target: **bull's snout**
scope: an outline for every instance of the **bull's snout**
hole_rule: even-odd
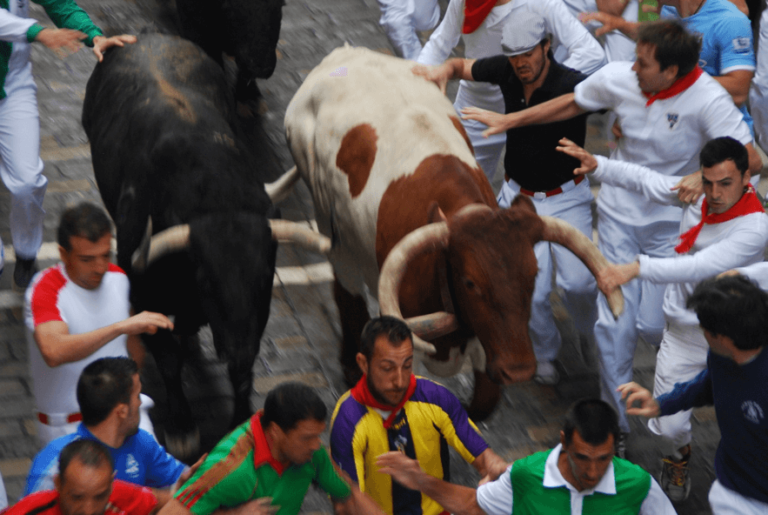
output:
[[[520,382],[528,381],[532,379],[536,371],[536,361],[534,359],[521,363],[517,363],[505,366],[489,364],[486,371],[490,378],[496,383],[504,385]]]

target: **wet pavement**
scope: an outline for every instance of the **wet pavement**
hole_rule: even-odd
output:
[[[321,257],[284,244],[278,252],[278,268],[269,321],[256,363],[252,400],[254,408],[261,407],[266,391],[284,380],[300,380],[319,388],[330,409],[346,389],[337,359],[340,336],[339,316],[332,298],[330,265]],[[308,73],[329,51],[345,43],[391,52],[391,47],[378,25],[378,7],[374,0],[287,0],[278,49],[279,62],[274,77],[259,83],[264,96],[260,119],[243,119],[243,133],[253,141],[265,135],[273,149],[258,147],[263,177],[268,182],[292,165],[283,134],[282,120],[287,103]],[[39,90],[42,154],[49,183],[46,199],[45,242],[38,259],[43,267],[53,264],[57,258],[55,231],[61,210],[84,199],[100,202],[90,160],[90,146],[79,122],[85,85],[96,61],[87,49],[62,60],[37,44],[33,51],[34,71]],[[559,431],[566,408],[577,398],[599,395],[594,351],[581,346],[571,323],[556,298],[552,298],[564,342],[558,363],[563,380],[555,387],[527,383],[505,387],[503,399],[494,415],[479,426],[495,451],[509,461],[552,446],[559,442]],[[0,468],[12,503],[20,496],[31,460],[38,450],[33,419],[33,404],[22,321],[21,296],[10,291],[13,262],[8,225],[9,193],[0,186],[0,231],[6,250],[6,271],[0,278]],[[202,433],[202,447],[209,448],[224,434],[232,407],[232,394],[223,364],[217,362],[208,330],[200,333],[201,349],[184,370],[185,385]],[[83,0],[79,3],[108,34],[154,31],[176,32],[174,6],[170,0]],[[712,409],[699,409],[693,414],[694,450],[691,469],[694,486],[689,500],[676,506],[679,514],[709,514],[706,496],[714,475],[712,462],[719,435]],[[634,419],[627,457],[657,475],[660,469],[660,456],[653,438],[640,420]],[[279,205],[284,218],[313,224],[312,200],[304,184],[299,184],[290,197]],[[154,422],[161,441],[166,401],[151,359],[142,375],[146,391],[155,397]],[[635,381],[652,387],[655,356],[653,348],[640,341],[635,359]],[[479,478],[472,468],[454,454],[451,475],[454,481],[472,486]],[[319,491],[310,491],[302,513],[331,513],[330,503]],[[472,375],[464,374],[442,382],[466,401],[471,395]],[[598,151],[605,148],[593,129],[589,147]],[[41,8],[33,4],[32,15],[50,25]]]

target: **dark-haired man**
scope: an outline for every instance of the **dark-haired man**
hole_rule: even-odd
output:
[[[387,315],[370,320],[364,328],[357,360],[363,376],[354,388],[340,398],[334,411],[331,432],[331,453],[337,464],[388,514],[411,514],[436,515],[445,512],[439,502],[418,492],[404,488],[379,471],[375,463],[378,456],[389,451],[397,451],[417,460],[427,473],[439,479],[445,478],[448,466],[448,443],[486,479],[496,479],[506,468],[507,464],[489,448],[455,396],[443,386],[412,374],[414,356],[411,330],[402,320]]]
[[[688,300],[688,307],[696,312],[710,350],[705,370],[688,382],[676,384],[672,391],[653,399],[649,391],[632,382],[621,387],[622,398],[626,398],[628,414],[655,417],[706,405],[714,405],[721,436],[714,462],[716,478],[708,497],[714,515],[760,515],[768,513],[768,452],[765,445],[768,440],[768,391],[765,387],[765,379],[768,375],[768,354],[763,352],[767,342],[765,329],[768,324],[768,295],[744,277],[735,276],[713,279],[700,283]]]
[[[553,449],[540,452],[516,461],[496,481],[482,485],[476,489],[448,483],[425,473],[416,461],[393,451],[383,455],[377,460],[382,472],[390,475],[398,482],[406,487],[422,491],[442,504],[451,513],[458,515],[562,514],[583,515],[620,513],[650,515],[670,515],[676,512],[653,478],[639,466],[614,456],[614,443],[619,434],[617,415],[605,401],[594,399],[577,401],[569,410],[560,437],[561,443]]]
[[[39,273],[34,277],[25,297],[25,318],[30,366],[37,413],[37,434],[42,446],[58,437],[74,432],[81,417],[74,392],[80,373],[91,362],[101,357],[139,355],[143,352],[138,335],[145,332],[153,333],[160,329],[172,329],[173,323],[162,314],[145,312],[130,317],[129,282],[124,272],[111,262],[111,223],[105,212],[95,205],[84,202],[66,210],[62,215],[58,231],[59,252],[62,262]]]
[[[761,262],[768,239],[768,218],[749,181],[748,158],[745,147],[732,138],[724,137],[709,141],[700,152],[701,173],[704,186],[704,197],[696,204],[687,205],[683,210],[680,243],[675,249],[679,256],[672,258],[656,258],[643,255],[629,263],[609,266],[598,274],[598,283],[609,289],[622,285],[637,277],[666,286],[663,309],[667,321],[656,362],[654,394],[659,395],[672,390],[675,383],[691,380],[706,367],[707,343],[694,313],[685,306],[697,283],[733,268]],[[642,194],[654,202],[667,204],[680,202],[673,189],[678,178],[665,176],[643,167],[599,157],[595,159],[585,151],[567,142],[562,151],[581,158],[583,171],[596,168],[596,176],[606,184],[618,185]],[[661,485],[673,501],[686,499],[691,487],[688,475],[691,436],[690,409],[677,414],[649,420],[649,429],[665,438],[672,446],[664,451],[670,455],[664,459]]]
[[[120,480],[165,491],[156,491],[155,495],[165,501],[170,489],[184,472],[186,466],[168,454],[157,442],[152,435],[139,428],[141,383],[137,364],[128,357],[112,357],[95,360],[83,370],[77,385],[77,399],[83,419],[74,433],[55,439],[36,455],[28,475],[25,495],[53,488],[54,477],[59,473],[59,454],[68,443],[80,439],[98,440],[108,447],[115,467],[115,477]]]
[[[749,154],[749,171],[758,173],[763,164],[752,146],[752,134],[729,94],[717,82],[698,67],[700,41],[678,22],[666,20],[641,25],[636,51],[636,63],[618,62],[610,63],[576,86],[574,94],[565,95],[531,108],[504,116],[475,109],[464,110],[465,115],[490,125],[488,132],[493,133],[515,127],[567,119],[587,111],[610,109],[617,115],[623,134],[611,158],[645,166],[667,176],[683,177],[698,170],[698,154],[708,140],[723,136],[731,136],[746,146]],[[618,386],[631,380],[633,358],[638,336],[655,345],[660,341],[664,325],[662,306],[664,286],[640,280],[622,287],[625,300],[624,314],[615,321],[604,297],[598,297],[598,320],[595,326],[595,338],[599,352],[601,376],[601,397],[612,404],[619,413],[622,434],[630,431],[623,405],[615,391]],[[619,186],[606,185],[601,188],[598,200],[598,236],[600,252],[612,263],[631,262],[639,253],[661,258],[672,257],[682,213],[680,207],[657,204],[638,193]],[[687,202],[700,195],[700,181],[695,177],[681,183],[680,193]]]
[[[430,68],[415,67],[413,71],[444,88],[446,80],[459,78],[465,81],[487,82],[501,87],[506,113],[516,112],[574,91],[574,87],[588,76],[559,64],[552,56],[545,17],[535,11],[521,11],[504,24],[501,41],[502,55],[480,59],[451,59],[439,66]],[[586,113],[568,120],[526,128],[511,129],[506,132],[505,179],[497,198],[500,207],[508,208],[519,193],[530,197],[538,215],[562,218],[590,238],[593,224],[591,204],[594,199],[587,182],[571,173],[576,160],[556,151],[557,141],[564,136],[582,145],[586,136]],[[553,364],[561,345],[561,336],[555,324],[550,299],[553,272],[556,272],[556,283],[580,335],[591,341],[597,316],[596,300],[597,290],[593,276],[582,262],[572,253],[560,245],[548,242],[539,242],[533,247],[539,268],[532,299],[529,326],[531,339],[538,364],[535,380],[543,384],[556,384],[560,376]]]
[[[264,408],[219,442],[193,476],[161,511],[162,515],[208,515],[220,508],[234,508],[245,515],[273,514],[286,515],[298,514],[310,483],[315,483],[332,497],[337,512],[353,514],[382,514],[373,501],[338,475],[326,450],[322,447],[320,437],[326,427],[327,408],[314,389],[299,383],[288,382],[278,386],[268,393]]]
[[[113,465],[109,451],[100,443],[94,440],[78,440],[72,442],[63,449],[60,458],[61,470],[55,481],[56,489],[40,492],[24,497],[16,504],[3,513],[9,515],[147,515],[156,512],[158,502],[150,489],[114,479]]]

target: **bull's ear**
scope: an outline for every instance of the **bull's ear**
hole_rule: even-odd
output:
[[[428,209],[428,219],[430,224],[434,223],[443,222],[447,222],[447,218],[442,210],[436,201],[433,201],[430,205]]]
[[[531,212],[536,213],[536,210],[534,205],[530,198],[526,195],[518,194],[514,199],[510,206],[509,210],[510,209],[517,207],[530,210]]]

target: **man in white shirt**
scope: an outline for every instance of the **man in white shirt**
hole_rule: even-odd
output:
[[[768,217],[749,182],[748,155],[742,144],[728,136],[708,141],[701,152],[700,157],[705,196],[699,202],[685,206],[680,227],[681,242],[675,249],[678,255],[670,258],[655,258],[643,255],[629,263],[609,266],[598,274],[598,281],[611,290],[638,277],[657,284],[666,284],[663,306],[666,325],[657,358],[654,393],[655,397],[671,391],[675,384],[690,381],[706,368],[708,346],[695,313],[685,306],[698,283],[733,268],[761,262],[768,239]],[[595,160],[589,153],[567,141],[562,150],[582,161],[581,172],[596,168],[595,174],[604,184],[619,185],[642,194],[648,199],[661,204],[679,204],[674,188],[678,178],[665,176],[645,167],[599,157]],[[672,415],[651,419],[648,425],[652,432],[665,437],[667,457],[663,460],[662,487],[674,502],[687,499],[691,486],[688,471],[691,438],[690,409]]]
[[[439,502],[447,511],[456,515],[508,515],[516,513],[556,513],[576,515],[588,514],[635,513],[642,515],[673,515],[675,510],[654,479],[642,468],[614,455],[614,442],[620,432],[615,411],[606,403],[597,399],[585,399],[576,402],[568,411],[563,429],[560,433],[561,443],[552,450],[540,452],[516,461],[495,481],[483,484],[476,489],[447,483],[425,473],[417,462],[398,452],[390,452],[382,455],[378,461],[381,471],[391,475],[395,481],[409,488],[421,491]]]
[[[617,114],[623,133],[611,158],[646,166],[664,175],[681,178],[698,170],[698,155],[707,140],[729,135],[746,146],[749,156],[749,170],[756,174],[763,164],[751,144],[751,133],[727,91],[697,66],[701,43],[678,22],[666,20],[642,24],[637,45],[637,62],[612,62],[576,86],[575,92],[525,110],[505,115],[469,108],[463,110],[464,115],[489,125],[486,133],[493,134],[510,128],[567,119],[587,111],[611,109]],[[622,288],[625,300],[624,314],[616,321],[602,296],[598,298],[598,321],[595,327],[595,337],[599,350],[602,398],[610,402],[619,413],[621,432],[628,433],[629,423],[615,388],[631,380],[633,359],[638,335],[654,345],[660,342],[665,320],[661,308],[665,286],[644,280],[631,282]],[[604,184],[598,198],[598,234],[600,250],[611,263],[631,262],[639,253],[655,257],[673,257],[674,241],[678,235],[682,211],[680,207],[659,205],[626,188]],[[681,182],[678,193],[685,202],[697,199],[701,192],[699,175]]]
[[[130,317],[129,282],[124,272],[111,262],[111,224],[105,212],[93,204],[82,203],[63,212],[58,231],[59,250],[62,262],[37,274],[26,293],[25,314],[33,390],[36,402],[38,438],[43,446],[58,437],[75,432],[81,417],[76,397],[76,383],[83,369],[94,360],[105,357],[134,355],[140,363],[144,351],[138,335],[147,332],[152,334],[159,329],[173,329],[173,323],[163,314],[144,312]],[[142,427],[150,427],[146,413],[142,413],[146,420]]]

